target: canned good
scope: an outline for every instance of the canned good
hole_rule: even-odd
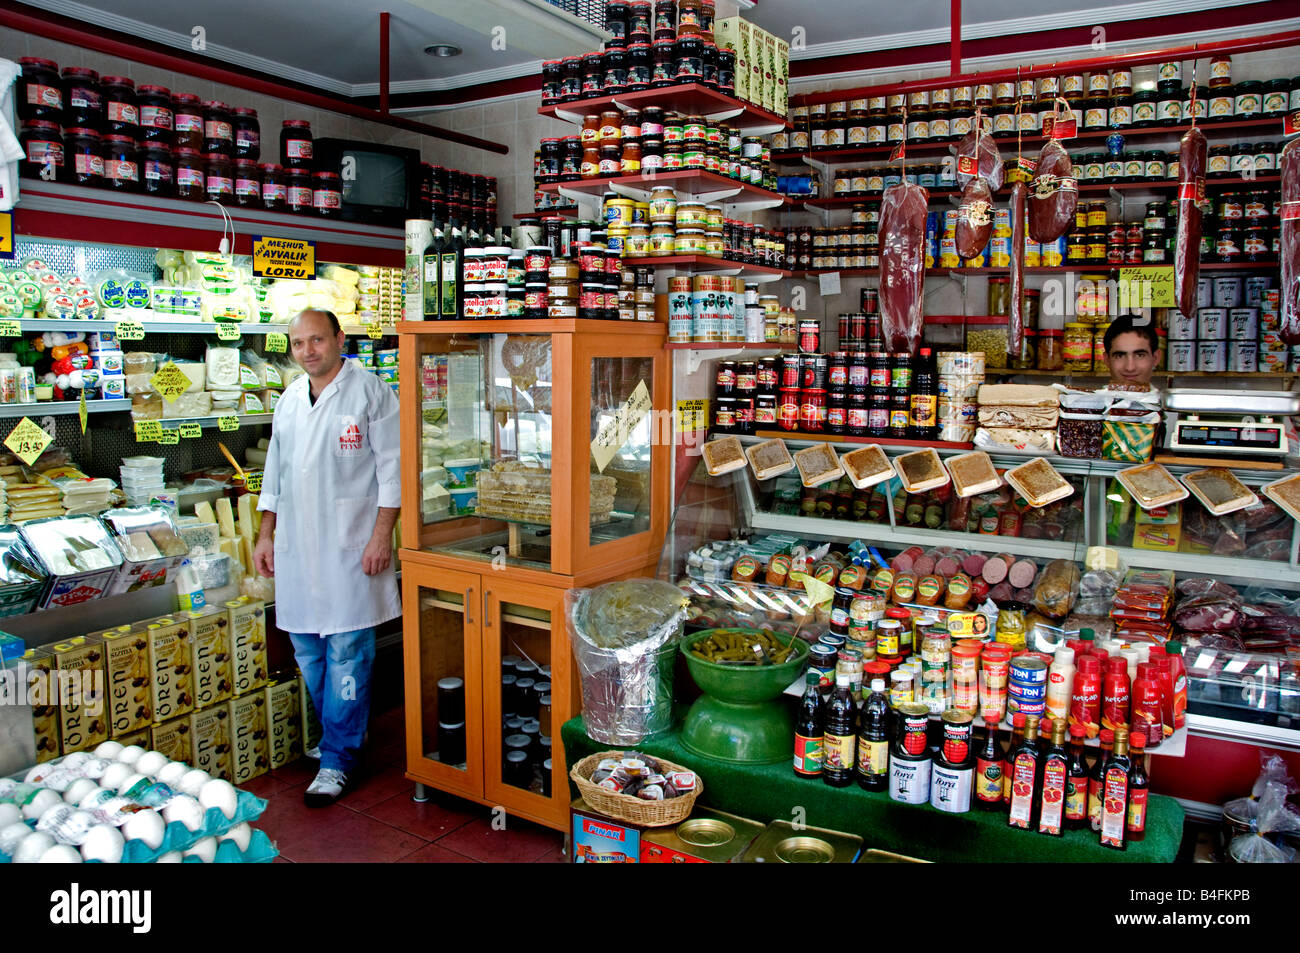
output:
[[[1168,320],[1167,337],[1170,342],[1179,341],[1195,341],[1197,337],[1198,325],[1198,318],[1194,315],[1189,317],[1176,308],[1168,311]]]
[[[1214,308],[1203,308],[1198,311],[1198,339],[1202,341],[1222,341],[1228,338],[1228,312],[1226,308],[1216,307]]]
[[[897,714],[897,750],[908,756],[914,757],[925,754],[928,749],[928,729],[930,712],[928,706],[913,701],[895,706]]]
[[[1182,373],[1195,371],[1197,366],[1197,345],[1195,340],[1169,340],[1166,362],[1168,372]]]
[[[942,750],[944,759],[954,765],[966,764],[972,757],[972,742],[973,714],[953,707],[942,712],[942,717],[944,737]]]
[[[895,752],[891,754],[889,795],[891,799],[907,804],[926,804],[930,798],[932,761],[927,755],[912,757],[901,755]]]
[[[1008,707],[1009,711],[1041,716],[1045,710],[1045,705],[1048,665],[1041,659],[1026,655],[1011,658],[1008,687]]]
[[[969,764],[962,765],[949,763],[945,760],[935,759],[931,768],[930,792],[929,803],[935,809],[950,813],[967,813],[971,806],[974,772],[973,766]]]
[[[820,338],[821,330],[820,321],[815,320],[804,320],[799,322],[799,332],[798,345],[800,353],[816,355],[820,350]]]
[[[1229,310],[1227,319],[1228,339],[1235,342],[1256,341],[1258,337],[1258,309],[1253,307],[1246,308],[1234,308]]]
[[[1204,372],[1221,372],[1227,369],[1227,345],[1225,341],[1217,340],[1215,341],[1200,341],[1197,346],[1197,370]]]
[[[1213,306],[1217,308],[1233,308],[1242,306],[1243,290],[1243,281],[1242,276],[1214,276],[1212,280],[1212,294]]]
[[[1254,373],[1258,371],[1258,343],[1253,340],[1233,340],[1228,343],[1228,370],[1235,373]]]

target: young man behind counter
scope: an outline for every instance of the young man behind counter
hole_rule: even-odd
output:
[[[1110,375],[1109,387],[1137,391],[1149,391],[1158,356],[1158,339],[1151,319],[1127,314],[1118,316],[1108,327],[1103,337],[1106,361]]]
[[[322,727],[319,773],[304,794],[308,806],[327,806],[343,794],[360,756],[368,721],[376,625],[400,616],[401,606],[392,561],[392,535],[400,504],[398,403],[389,385],[342,356],[346,339],[333,312],[312,309],[299,313],[288,326],[292,357],[307,372],[287,387],[275,411],[258,509],[265,513],[253,558],[258,572],[276,578],[277,625],[290,634],[297,662]]]

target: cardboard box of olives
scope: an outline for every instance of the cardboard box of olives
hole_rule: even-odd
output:
[[[242,784],[266,772],[269,767],[267,748],[267,698],[265,693],[259,693],[237,697],[229,701],[232,763],[232,784]]]
[[[148,637],[146,633],[129,625],[122,625],[90,635],[103,641],[105,654],[109,715],[109,734],[115,740],[149,727],[153,720],[151,675]]]
[[[60,749],[64,755],[93,748],[108,739],[108,719],[106,707],[104,645],[100,640],[85,636],[79,636],[52,646],[59,710]]]
[[[190,645],[190,630],[188,621],[178,616],[164,616],[142,622],[137,628],[148,640],[152,683],[153,722],[160,723],[188,713],[194,709],[192,676],[193,664]]]
[[[296,677],[287,677],[274,682],[265,689],[268,736],[268,756],[269,768],[274,769],[291,762],[302,754],[302,717],[301,713],[302,695],[301,681]]]
[[[229,703],[224,703],[193,713],[190,717],[191,764],[209,773],[212,777],[232,780],[232,768]]]
[[[184,763],[190,763],[192,755],[191,734],[191,717],[179,717],[168,722],[152,726],[147,746],[162,753],[171,760]]]
[[[267,678],[265,607],[262,601],[242,597],[226,603],[229,623],[228,631],[233,657],[233,695],[237,696],[257,691],[265,685]]]
[[[183,613],[179,616],[188,622],[193,663],[194,703],[196,707],[202,708],[226,701],[231,697],[233,686],[233,659],[229,637],[229,613],[217,606],[206,606],[201,609]]]

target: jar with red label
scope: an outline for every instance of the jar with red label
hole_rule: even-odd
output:
[[[821,432],[826,424],[828,404],[826,390],[803,389],[800,393],[800,412],[799,419],[800,429],[806,432]]]
[[[62,115],[63,103],[63,94],[56,62],[36,57],[24,57],[19,59],[21,74],[17,84],[16,105],[19,120],[34,120],[59,121]]]
[[[197,95],[186,93],[177,93],[172,98],[173,124],[173,148],[178,152],[183,149],[201,153],[203,145],[203,111],[201,101]]]
[[[221,101],[211,100],[203,103],[203,151],[207,154],[215,153],[230,159],[234,153],[234,137],[233,116],[229,105]]]
[[[186,148],[175,150],[175,195],[177,199],[196,201],[206,201],[205,172],[205,164],[202,156],[197,150]]]
[[[247,159],[256,164],[260,158],[260,126],[256,110],[248,107],[238,107],[233,110],[234,142],[234,155],[236,159]]]
[[[65,156],[63,140],[58,122],[44,120],[30,120],[23,122],[19,138],[23,151],[23,157],[20,161],[20,174],[27,177],[42,178],[48,181],[64,177]]]
[[[133,81],[127,77],[115,76],[104,76],[101,83],[104,106],[104,130],[107,135],[122,135],[135,139],[139,134],[139,113],[136,89]]]
[[[175,191],[175,160],[172,152],[166,142],[148,142],[142,145],[140,158],[142,191],[146,194],[162,197],[172,197]]]
[[[287,170],[286,183],[286,211],[293,213],[310,213],[313,209],[313,199],[312,178],[309,172],[300,168]]]
[[[103,101],[99,75],[96,70],[80,67],[65,67],[62,74],[64,108],[61,121],[65,127],[100,129],[103,121]]]
[[[272,212],[285,212],[287,201],[287,190],[283,169],[278,163],[264,163],[259,165],[261,205],[264,210]]]
[[[342,181],[339,173],[330,171],[321,171],[314,174],[313,179],[313,207],[318,215],[325,217],[338,217],[341,211],[342,203]]]
[[[309,122],[305,120],[285,120],[282,125],[281,140],[281,164],[285,169],[302,170],[311,170],[314,153],[314,141]]]
[[[140,137],[143,143],[159,143],[170,148],[173,137],[173,126],[174,120],[171,91],[167,88],[157,85],[141,85],[138,91]]]
[[[261,186],[261,178],[257,163],[250,159],[236,159],[233,164],[234,188],[234,200],[237,207],[262,209]]]
[[[104,137],[104,183],[111,188],[123,191],[138,191],[140,184],[137,141],[131,136],[109,135]]]
[[[219,152],[207,152],[205,156],[205,191],[207,199],[225,204],[234,204],[234,183],[232,163],[229,157]]]
[[[778,426],[784,431],[794,431],[799,429],[800,413],[800,401],[801,391],[796,388],[784,388],[779,391],[777,410],[778,418]]]

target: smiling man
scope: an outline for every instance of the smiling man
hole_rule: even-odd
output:
[[[1157,360],[1158,338],[1149,319],[1122,314],[1110,324],[1103,337],[1106,359],[1110,374],[1110,387],[1132,390],[1151,390],[1150,384]]]
[[[293,358],[307,372],[287,387],[275,411],[258,509],[265,513],[253,559],[259,573],[276,578],[277,625],[290,634],[298,664],[322,728],[319,773],[304,795],[308,806],[327,806],[343,793],[360,754],[368,720],[376,625],[400,616],[400,601],[392,564],[392,534],[400,502],[398,403],[389,386],[341,355],[346,339],[333,312],[307,309],[291,321],[288,334]]]

